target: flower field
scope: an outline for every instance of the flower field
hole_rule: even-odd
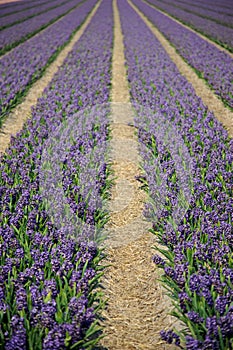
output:
[[[42,75],[89,17],[90,21],[79,40],[73,43],[72,49],[38,100],[22,130],[12,137],[9,146],[0,157],[0,348],[9,350],[100,349],[105,320],[101,314],[108,306],[102,281],[106,271],[106,258],[108,251],[104,244],[103,235],[111,216],[108,208],[114,183],[112,165],[109,149],[114,136],[111,119],[111,102],[118,102],[112,98],[118,72],[113,72],[113,49],[120,50],[114,36],[116,25],[114,14],[118,11],[120,21],[127,79],[141,162],[141,173],[135,175],[147,195],[144,212],[145,219],[151,223],[150,234],[156,241],[151,250],[151,258],[160,277],[159,282],[166,290],[172,305],[172,315],[179,321],[180,327],[166,327],[167,322],[161,324],[159,345],[143,344],[144,349],[158,349],[221,350],[233,350],[233,176],[233,143],[226,130],[212,111],[212,105],[205,105],[185,76],[181,74],[171,57],[140,15],[144,14],[169,41],[184,60],[196,73],[202,83],[206,83],[225,108],[232,112],[233,80],[232,38],[227,31],[233,30],[228,25],[223,33],[217,29],[225,14],[230,17],[230,1],[212,3],[186,0],[176,2],[149,0],[159,8],[174,8],[191,20],[190,12],[195,13],[195,25],[206,21],[205,29],[216,31],[206,34],[228,47],[229,54],[166,16],[143,0],[105,0],[29,1],[0,5],[1,78],[0,135],[4,128],[4,121],[14,115],[15,107],[25,99],[30,88]],[[146,320],[141,319],[141,328],[145,327]],[[110,350],[120,349],[116,343]],[[126,344],[123,350],[133,349]],[[197,30],[206,32],[200,25]],[[147,303],[153,315],[153,307]],[[214,19],[213,26],[207,24]],[[129,292],[126,287],[122,294]],[[133,285],[137,289],[136,278]],[[144,286],[145,293],[150,291]]]

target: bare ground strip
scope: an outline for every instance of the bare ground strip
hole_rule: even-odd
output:
[[[159,331],[172,325],[175,321],[168,315],[170,304],[157,280],[159,272],[151,259],[154,252],[151,247],[155,242],[154,237],[148,233],[149,224],[143,219],[143,207],[146,197],[134,177],[140,174],[139,165],[140,158],[137,150],[138,146],[135,127],[132,127],[133,119],[133,112],[129,102],[130,98],[124,63],[124,49],[119,14],[116,0],[113,0],[114,18],[114,42],[112,72],[112,127],[111,156],[113,164],[113,169],[117,178],[115,186],[112,191],[112,199],[109,207],[111,218],[107,228],[108,236],[106,241],[107,257],[106,264],[110,265],[106,271],[103,280],[103,285],[108,302],[107,307],[103,315],[105,319],[103,323],[105,336],[101,341],[101,346],[105,349],[111,350],[156,349],[171,349],[174,348],[160,341]]]
[[[16,135],[22,128],[26,120],[31,117],[31,107],[36,104],[38,98],[41,97],[44,90],[48,85],[51,81],[59,68],[63,63],[70,51],[72,51],[74,45],[80,38],[96,12],[100,4],[99,1],[88,16],[86,20],[81,27],[77,32],[69,43],[59,54],[55,60],[46,70],[44,75],[32,85],[22,103],[17,106],[9,115],[5,121],[0,131],[0,154],[4,152],[10,143],[11,135]]]
[[[0,0],[0,5],[7,4],[7,3],[16,2],[16,1],[19,2],[22,0]]]

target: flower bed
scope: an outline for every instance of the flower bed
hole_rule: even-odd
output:
[[[24,2],[20,1],[21,2],[17,2],[11,3],[13,2],[8,3],[4,3],[0,4],[0,17],[3,17],[13,13],[20,12],[33,7],[35,6],[35,7],[45,3],[49,1],[43,0],[42,2],[37,0],[37,1]]]
[[[231,7],[227,1],[221,1],[213,3],[212,1],[205,1],[204,5],[200,0],[195,2],[195,6],[199,8],[208,9],[209,9],[216,12],[228,15],[232,15],[233,13],[232,7]],[[194,5],[193,1],[189,0],[184,1],[186,2],[181,1],[186,4],[192,4],[194,7]]]
[[[212,10],[198,6],[198,7],[194,4],[181,3],[179,1],[175,2],[166,2],[166,4],[172,7],[179,8],[189,13],[194,14],[200,17],[206,18],[215,22],[218,23],[222,24],[226,26],[233,27],[232,13],[228,15],[225,13],[221,13],[221,8],[217,8],[215,4],[215,6],[213,6]]]
[[[0,85],[1,86],[0,99],[1,103],[0,112],[0,126],[3,119],[13,106],[15,106],[27,92],[32,83],[38,79],[43,73],[48,64],[53,61],[58,53],[67,42],[71,39],[72,35],[80,26],[85,19],[87,15],[95,5],[96,0],[91,0],[86,2],[59,21],[38,35],[34,38],[32,38],[13,50],[7,55],[0,59],[1,66],[0,70],[0,74],[2,78]]]
[[[146,213],[153,221],[153,233],[157,235],[160,245],[156,246],[157,253],[154,257],[154,261],[163,271],[161,279],[168,290],[174,304],[174,315],[181,320],[184,326],[180,333],[176,330],[166,330],[161,332],[162,339],[170,343],[174,342],[178,347],[190,349],[231,349],[233,345],[233,312],[232,305],[233,301],[232,228],[232,160],[233,142],[227,138],[227,133],[222,126],[196,95],[192,87],[179,72],[160,44],[147,27],[127,3],[119,2],[124,37],[126,61],[132,102],[137,112],[136,125],[138,129],[141,154],[143,162],[144,175],[141,179],[150,196]],[[192,176],[191,183],[185,187],[184,176],[187,169],[180,160],[181,156],[171,157],[174,149],[173,143],[177,143],[178,150],[182,150],[182,142],[188,153],[183,154]],[[184,199],[184,207],[178,202],[182,197],[182,190]],[[172,131],[176,138],[168,140]],[[185,210],[181,217],[179,209]],[[180,216],[180,222],[175,219]]]
[[[1,256],[0,303],[0,347],[7,349],[84,349],[91,349],[98,340],[97,314],[103,303],[101,295],[95,288],[102,273],[101,261],[103,254],[86,231],[81,233],[78,226],[71,236],[67,223],[59,227],[48,214],[47,202],[43,200],[40,190],[40,175],[43,164],[41,160],[50,138],[67,125],[75,125],[75,131],[66,142],[66,156],[60,159],[60,167],[65,197],[72,211],[84,229],[101,227],[107,218],[103,207],[92,207],[97,195],[101,200],[107,195],[108,185],[108,168],[106,164],[106,143],[108,139],[108,117],[99,109],[85,117],[85,113],[75,115],[82,108],[87,110],[95,104],[102,104],[108,101],[111,82],[110,74],[113,38],[113,20],[111,3],[104,0],[81,39],[77,43],[32,111],[32,118],[26,123],[24,128],[12,141],[10,146],[0,163],[0,209]],[[92,183],[84,175],[92,173]]]
[[[19,44],[23,42],[51,24],[66,14],[77,6],[81,1],[73,0],[61,6],[29,19],[21,23],[16,24],[13,26],[5,29],[0,32],[0,55],[5,53]]]
[[[221,51],[194,33],[180,25],[165,15],[155,9],[152,8],[139,0],[133,0],[134,3],[148,18],[175,47],[181,56],[195,69],[199,76],[203,77],[214,90],[217,95],[221,97],[224,102],[233,109],[233,59],[227,54]]]
[[[1,18],[0,26],[0,30],[7,27],[12,26],[12,25],[29,19],[42,13],[57,7],[69,1],[60,0],[58,1],[50,1],[40,5],[39,7],[33,7],[19,13],[17,12],[7,16]]]
[[[159,9],[166,12],[170,15],[199,32],[205,35],[219,44],[227,48],[231,52],[233,52],[233,29],[224,26],[207,19],[202,18],[194,14],[190,13],[178,8],[173,8],[168,5],[156,0],[149,0],[148,2],[155,6]]]

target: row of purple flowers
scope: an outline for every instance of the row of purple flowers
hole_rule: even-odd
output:
[[[28,8],[31,8],[35,6],[40,6],[41,2],[43,5],[43,3],[50,1],[48,0],[41,1],[37,0],[38,1],[16,1],[8,3],[4,3],[0,5],[0,17],[11,14],[17,12],[23,11]]]
[[[0,99],[1,103],[0,112],[0,126],[3,119],[13,106],[18,103],[21,97],[25,95],[32,83],[38,79],[43,73],[48,64],[52,62],[63,46],[71,39],[72,35],[80,26],[89,12],[90,12],[97,0],[89,0],[83,4],[60,20],[33,38],[32,38],[13,50],[8,54],[0,58],[0,74],[1,78],[0,85]]]
[[[107,112],[97,108],[93,113],[86,113],[92,106],[108,102],[111,83],[111,65],[113,38],[113,22],[112,5],[108,0],[104,0],[81,38],[76,44],[32,111],[32,116],[21,131],[12,139],[10,147],[1,159],[0,166],[0,258],[1,262],[0,285],[0,347],[8,350],[39,349],[55,350],[93,348],[99,338],[98,314],[102,304],[101,292],[95,288],[102,273],[101,261],[103,254],[92,237],[98,227],[102,227],[107,217],[100,198],[107,196],[108,182],[108,169],[106,155],[106,143],[108,139],[108,123]],[[48,203],[44,198],[41,184],[43,165],[47,169],[49,158],[43,158],[44,152],[53,158],[54,143],[61,163],[51,164],[61,172],[61,181],[65,200],[80,226],[70,226],[69,217],[59,226],[55,216],[50,217],[49,204],[61,206],[61,203]],[[52,187],[54,183],[52,178],[48,177]],[[56,192],[56,188],[50,188],[50,192]],[[71,125],[73,132],[67,134]]]
[[[193,4],[194,7],[194,5],[197,7],[209,9],[223,14],[229,14],[229,15],[233,14],[233,10],[231,4],[229,4],[229,1],[221,1],[221,0],[213,2],[211,1],[205,1],[205,3],[204,4],[201,0],[195,1],[195,3],[194,4],[192,0],[182,0],[181,3],[189,4]]]
[[[57,1],[53,0],[55,1],[50,1],[43,4],[43,3],[38,7],[33,7],[21,12],[17,12],[10,15],[6,16],[0,19],[0,30],[7,27],[14,25],[14,24],[28,20],[30,18],[37,16],[42,13],[62,5],[71,0],[61,0]]]
[[[161,2],[157,0],[146,0],[151,4],[156,6],[159,9],[166,12],[170,15],[192,28],[208,37],[222,46],[227,48],[231,52],[233,52],[233,29],[212,21],[208,19],[203,18],[179,8],[172,7],[172,6]]]
[[[196,70],[199,75],[205,79],[218,96],[220,96],[224,102],[233,109],[233,59],[226,53],[220,50],[203,39],[188,29],[184,27],[160,12],[140,0],[134,0],[134,3],[148,18],[175,47],[181,56]]]
[[[119,2],[124,39],[126,62],[130,87],[131,99],[137,113],[135,124],[138,129],[141,155],[143,161],[144,175],[139,178],[149,193],[150,201],[147,205],[145,214],[153,223],[152,232],[157,236],[159,244],[155,248],[159,253],[154,256],[154,262],[164,271],[161,279],[168,290],[174,304],[173,314],[180,320],[183,326],[180,331],[172,329],[161,332],[162,339],[179,347],[194,350],[208,349],[223,350],[232,348],[233,334],[233,313],[232,304],[233,300],[232,231],[232,160],[233,142],[229,139],[226,131],[211,112],[207,108],[184,77],[180,75],[178,70],[161,45],[145,24],[127,3],[121,0]]]
[[[192,5],[195,9],[199,8],[204,10],[208,10],[212,11],[217,12],[224,15],[233,15],[233,11],[231,6],[229,6],[229,2],[227,2],[225,3],[226,7],[224,6],[224,2],[221,1],[219,4],[216,0],[215,2],[212,1],[209,3],[205,1],[205,3],[197,1],[194,2],[190,0],[178,0],[176,1],[180,4],[188,5]]]
[[[196,7],[196,5],[192,3],[193,4],[180,3],[180,1],[179,0],[174,2],[166,1],[167,6],[168,5],[172,7],[170,8],[176,7],[174,8],[179,8],[187,12],[192,14],[196,14],[198,16],[209,19],[217,23],[218,23],[222,24],[226,26],[233,27],[233,20],[232,13],[228,14],[230,15],[224,13],[224,14],[218,12],[219,8],[208,9],[200,7],[200,6]]]
[[[81,1],[79,0],[72,0],[67,2],[61,6],[55,8],[25,21],[17,24],[11,27],[3,29],[0,33],[0,53],[1,55],[23,42],[51,24],[56,21],[61,17],[66,14],[73,9],[78,6]]]

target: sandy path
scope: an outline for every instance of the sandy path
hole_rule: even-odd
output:
[[[173,349],[160,341],[159,331],[170,326],[173,319],[168,315],[169,303],[156,279],[159,273],[151,259],[154,252],[151,247],[155,241],[153,236],[146,232],[151,225],[143,219],[143,204],[146,199],[146,195],[141,189],[134,177],[140,173],[138,165],[140,160],[137,149],[137,140],[135,127],[130,126],[133,122],[133,113],[129,103],[130,98],[124,63],[124,55],[123,38],[121,30],[119,14],[116,0],[114,0],[114,43],[112,72],[113,76],[112,81],[112,139],[111,143],[113,167],[117,181],[112,193],[112,201],[110,201],[110,208],[111,218],[108,226],[107,253],[108,257],[106,263],[110,265],[105,274],[103,281],[103,285],[105,289],[105,294],[108,299],[108,306],[104,313],[105,338],[101,342],[102,347],[109,350],[158,349]]]
[[[196,93],[202,100],[209,110],[213,112],[215,116],[224,126],[228,132],[229,136],[233,137],[233,112],[230,111],[230,109],[226,108],[219,98],[212,92],[205,82],[205,81],[198,77],[192,68],[186,63],[169,42],[159,31],[136,7],[130,0],[128,1],[133,8],[140,16],[163,46],[166,51],[172,60],[173,60],[181,74],[191,83]]]
[[[10,141],[11,135],[15,135],[22,129],[23,125],[27,119],[31,117],[31,107],[36,104],[38,98],[41,97],[44,90],[51,81],[53,77],[56,73],[64,61],[68,54],[73,48],[74,45],[80,38],[96,12],[100,4],[100,1],[93,9],[87,18],[85,22],[77,32],[72,39],[59,54],[53,63],[49,65],[45,72],[43,76],[32,85],[25,98],[23,102],[16,107],[10,114],[4,123],[0,131],[0,153],[5,151]]]
[[[0,0],[0,5],[6,4],[14,2],[19,2],[22,0]]]

